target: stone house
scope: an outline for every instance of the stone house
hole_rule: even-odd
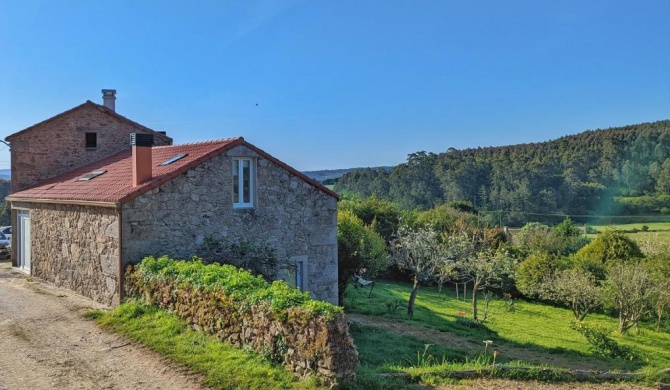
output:
[[[7,199],[11,204],[13,230],[13,266],[56,285],[68,288],[106,304],[116,305],[123,298],[123,271],[126,265],[138,262],[145,256],[166,254],[175,258],[190,258],[206,237],[244,239],[273,246],[279,258],[293,261],[297,270],[290,276],[298,287],[310,292],[314,298],[337,303],[337,194],[239,137],[173,146],[169,137],[121,117],[111,108],[88,102],[8,137],[12,151],[12,185],[17,177],[16,189]],[[98,145],[107,149],[99,154],[88,154],[89,133],[96,133]],[[63,141],[52,142],[47,155],[42,144],[52,138]]]

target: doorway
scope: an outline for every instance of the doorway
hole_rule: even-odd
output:
[[[17,213],[17,229],[18,233],[17,240],[17,267],[29,273],[31,272],[31,234],[30,215],[28,210],[19,210]]]

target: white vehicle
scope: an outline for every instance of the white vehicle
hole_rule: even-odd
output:
[[[6,237],[3,233],[0,232],[0,257],[9,258],[11,257],[11,243]]]
[[[6,237],[7,240],[11,241],[12,237],[12,227],[10,226],[4,226],[0,227],[0,233],[3,233]]]

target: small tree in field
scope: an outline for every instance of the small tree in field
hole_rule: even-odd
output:
[[[351,212],[347,210],[341,210],[338,214],[338,302],[340,306],[344,306],[344,294],[349,281],[355,274],[362,274],[368,278],[374,278],[381,271],[387,268],[389,264],[389,257],[386,251],[386,243],[384,239]]]
[[[458,276],[457,268],[457,264],[464,261],[473,255],[475,251],[472,241],[466,235],[458,235],[456,236],[443,236],[441,244],[443,247],[440,251],[445,255],[438,259],[435,266],[435,275],[438,285],[438,291],[441,292],[444,283]]]
[[[420,285],[425,282],[434,278],[436,268],[447,256],[444,250],[445,247],[440,243],[440,238],[437,232],[428,227],[412,230],[405,226],[401,226],[397,234],[396,239],[392,242],[391,247],[393,258],[398,267],[412,272],[413,281],[413,285],[408,304],[407,312],[411,317],[414,312],[414,305]]]
[[[657,321],[656,328],[659,330],[665,316],[670,310],[670,255],[657,255],[649,259],[646,263],[647,269],[652,273],[654,278],[657,282],[657,288],[658,290],[654,300],[653,305]]]
[[[574,268],[558,272],[553,277],[546,278],[540,290],[540,297],[560,303],[570,307],[576,320],[581,321],[586,317],[586,315],[602,305],[603,301],[603,295],[602,288],[598,285],[595,277],[589,272],[581,268]]]
[[[503,280],[505,276],[510,275],[513,271],[516,261],[506,250],[500,249],[499,250],[485,249],[458,263],[458,266],[461,271],[463,276],[473,284],[472,303],[473,320],[479,321],[478,310],[478,292],[491,288],[499,287],[499,283]],[[482,320],[486,321],[486,315]]]
[[[636,262],[614,262],[609,266],[605,287],[607,303],[619,312],[619,333],[624,334],[634,326],[636,326],[642,317],[652,312],[653,308],[653,304],[657,296],[659,290],[657,280],[652,273],[647,270],[642,263]]]

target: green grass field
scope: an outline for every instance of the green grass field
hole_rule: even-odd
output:
[[[649,231],[670,232],[670,222],[639,222],[637,223],[616,224],[604,225],[588,225],[591,227],[599,231],[602,231],[608,228],[614,228],[620,230],[632,230],[636,229],[641,231],[643,228],[643,226],[648,226]]]
[[[532,302],[516,301],[513,312],[508,311],[508,305],[502,300],[492,301],[492,317],[481,327],[471,328],[463,325],[462,317],[471,315],[470,301],[456,300],[454,290],[444,291],[440,295],[435,287],[422,287],[419,292],[414,317],[408,318],[402,305],[394,313],[390,313],[387,304],[401,300],[405,305],[411,289],[409,284],[390,282],[378,282],[370,299],[367,289],[357,289],[350,287],[347,291],[345,303],[348,312],[371,315],[394,320],[410,326],[428,328],[425,335],[436,334],[429,329],[459,337],[483,348],[483,340],[491,340],[499,352],[500,362],[522,360],[537,365],[547,364],[558,367],[621,371],[654,370],[670,367],[670,333],[660,332],[643,326],[639,335],[634,331],[625,337],[616,333],[617,319],[601,314],[594,314],[587,317],[585,322],[604,326],[612,330],[612,338],[622,344],[632,347],[643,358],[632,361],[624,361],[595,356],[585,338],[569,328],[573,317],[569,310]],[[388,368],[401,364],[402,357],[414,356],[423,349],[421,343],[435,343],[428,335],[415,346],[405,345],[394,353],[384,349],[384,342],[360,344],[371,336],[363,332],[353,332],[357,345],[364,345],[361,354],[361,364],[380,368],[380,360],[387,359],[381,366]],[[477,352],[452,351],[443,353],[436,349],[433,353],[448,361],[459,362],[477,357]],[[448,348],[449,346],[436,344],[437,348]],[[391,344],[399,343],[395,339]],[[370,352],[370,348],[379,350]]]
[[[645,254],[650,255],[670,253],[670,222],[643,222],[639,223],[635,223],[603,225],[588,225],[597,231],[601,232],[607,229],[614,229],[628,232],[627,236],[636,241]],[[594,238],[597,234],[588,234],[588,238]],[[647,226],[649,231],[643,231],[643,226]]]

